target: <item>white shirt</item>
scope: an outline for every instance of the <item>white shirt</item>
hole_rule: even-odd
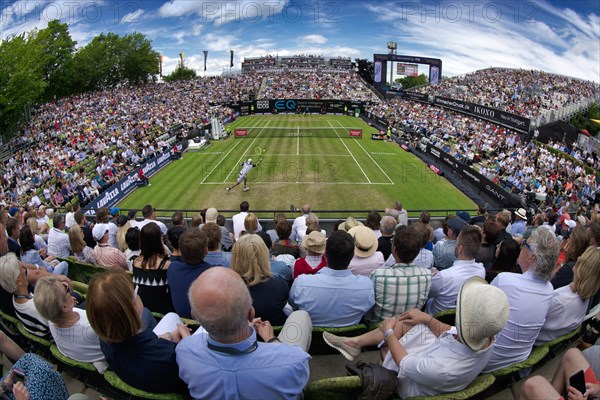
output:
[[[109,235],[109,242],[110,246],[114,247],[118,249],[119,249],[119,244],[118,246],[117,238],[118,228],[116,224],[112,222],[109,222],[108,225],[109,225],[108,229]]]
[[[550,282],[543,281],[530,270],[522,274],[504,272],[499,274],[490,284],[501,289],[508,297],[510,309],[509,319],[503,330],[497,335],[493,353],[484,371],[487,372],[499,369],[527,359],[543,325],[553,296],[553,288]]]
[[[49,233],[48,238],[48,242],[47,251],[49,256],[52,256],[64,258],[69,257],[71,251],[69,239],[67,234],[63,232],[56,228],[52,228]]]
[[[399,366],[395,362],[390,351],[386,356],[383,363],[384,367],[398,373],[398,384],[395,391],[402,399],[417,396],[430,396],[462,390],[472,382],[486,365],[492,353],[493,345],[475,352],[455,339],[452,331],[443,332],[438,339],[423,323],[414,327],[399,340],[408,354],[401,360]]]
[[[73,311],[79,314],[79,319],[72,327],[66,328],[60,328],[50,321],[49,322],[50,331],[55,342],[61,353],[77,361],[88,362],[104,361],[104,356],[100,348],[100,343],[98,337],[91,327],[84,309],[73,308]]]
[[[433,268],[434,262],[434,257],[432,251],[429,250],[425,248],[421,248],[420,252],[419,253],[412,263],[412,264],[423,267],[429,269]]]
[[[583,320],[587,311],[589,300],[584,300],[567,285],[554,290],[552,298],[544,324],[535,343],[536,346],[542,345],[559,337],[573,331]]]
[[[233,227],[234,231],[235,239],[239,239],[240,235],[241,232],[245,230],[244,223],[245,219],[248,214],[248,212],[241,212],[238,214],[236,214],[232,216]],[[258,223],[258,227],[257,231],[262,231],[262,227],[259,221]]]
[[[68,212],[66,215],[65,220],[65,224],[67,229],[68,229],[74,225],[76,224],[76,222],[74,218],[74,212]]]
[[[136,226],[141,230],[143,227],[149,223],[153,223],[157,224],[160,228],[163,235],[166,235],[167,231],[167,228],[165,224],[160,221],[149,219],[145,219],[142,221],[138,222],[134,225],[132,223],[132,226]],[[113,246],[113,247],[118,248],[118,244],[115,245],[117,246]],[[109,237],[110,235],[110,226],[109,228]],[[109,239],[109,244],[110,242],[110,237]]]
[[[385,261],[383,254],[379,251],[377,251],[372,255],[365,258],[359,257],[355,255],[349,264],[348,269],[351,270],[354,275],[362,275],[370,278],[371,273],[376,269],[382,267]]]
[[[462,286],[466,280],[474,276],[478,276],[485,280],[485,269],[481,263],[477,263],[474,259],[469,261],[461,260],[456,260],[450,268],[440,271],[432,277],[432,283],[427,304],[426,310],[428,314],[433,315],[441,311],[454,308],[456,307],[457,296]]]
[[[300,232],[302,232],[302,236],[304,236],[307,227],[306,224],[306,218],[308,214],[305,214],[301,216],[296,218],[293,223],[292,228],[292,232],[290,236],[291,241],[292,240],[301,241],[301,239],[298,239],[299,237]]]

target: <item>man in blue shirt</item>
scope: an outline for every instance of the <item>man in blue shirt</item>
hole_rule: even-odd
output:
[[[307,313],[299,311],[291,314],[278,337],[274,336],[272,327],[269,322],[256,319],[249,292],[240,275],[228,268],[213,267],[202,274],[191,286],[189,297],[194,317],[208,333],[202,333],[185,338],[178,344],[176,351],[180,378],[187,383],[191,397],[198,399],[296,399],[309,380],[309,356],[306,352],[310,342],[312,327]],[[257,342],[257,334],[267,343]]]
[[[182,233],[179,239],[179,246],[182,259],[172,261],[167,272],[167,277],[172,299],[173,305],[178,315],[183,318],[191,318],[191,313],[190,304],[188,298],[188,290],[191,284],[195,279],[212,266],[212,264],[205,262],[204,258],[207,254],[207,244],[208,240],[205,234],[201,230],[192,228]]]
[[[325,248],[325,257],[328,264],[314,275],[304,274],[297,277],[290,290],[289,303],[296,309],[304,310],[308,312],[314,325],[326,327],[338,327],[354,325],[359,323],[365,313],[371,309],[375,303],[374,284],[367,276],[355,275],[347,268],[354,255],[354,240],[351,235],[341,229],[333,232],[327,240]]]

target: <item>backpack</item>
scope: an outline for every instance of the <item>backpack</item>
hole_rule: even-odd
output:
[[[391,399],[397,384],[397,374],[393,371],[386,368],[378,364],[366,363],[362,361],[358,361],[356,365],[346,364],[346,368],[349,375],[357,375],[361,378],[362,388],[362,392],[355,398],[358,400],[386,400]]]

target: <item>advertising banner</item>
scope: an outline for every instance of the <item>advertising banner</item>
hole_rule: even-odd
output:
[[[450,167],[464,179],[481,191],[504,206],[511,206],[510,198],[510,194],[487,178],[457,160],[449,154],[438,148],[429,144],[428,143],[426,152]]]
[[[95,210],[102,207],[112,207],[117,204],[137,188],[137,177],[139,169],[141,168],[145,176],[152,176],[171,162],[171,156],[176,151],[181,152],[184,148],[182,143],[178,143],[172,148],[149,160],[140,167],[136,168],[85,206],[86,214],[91,215],[95,215]]]
[[[405,91],[401,94],[406,100],[417,101],[427,103],[429,102],[429,96],[428,94],[406,91]]]
[[[518,115],[506,112],[493,108],[476,104],[439,96],[435,96],[434,100],[434,104],[442,107],[483,119],[491,121],[517,131],[525,133],[529,132],[531,120]]]

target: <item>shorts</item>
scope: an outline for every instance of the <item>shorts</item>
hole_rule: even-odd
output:
[[[241,183],[242,182],[246,179],[246,175],[240,175],[237,180],[237,183]]]

